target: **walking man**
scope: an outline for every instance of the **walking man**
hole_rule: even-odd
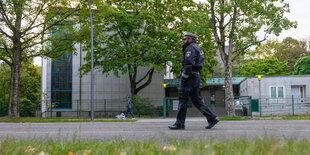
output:
[[[185,129],[185,121],[187,109],[187,104],[190,96],[194,105],[206,118],[209,124],[209,125],[204,128],[211,129],[214,125],[218,123],[219,121],[214,114],[210,111],[206,105],[202,100],[199,87],[200,85],[200,73],[199,73],[203,66],[204,60],[204,54],[202,50],[198,46],[195,42],[196,42],[197,36],[194,34],[188,32],[184,32],[183,45],[183,56],[181,61],[182,67],[180,72],[180,76],[181,82],[178,94],[179,96],[179,103],[178,112],[177,116],[176,121],[173,125],[169,126],[170,129]]]
[[[133,108],[131,106],[132,102],[130,98],[130,96],[128,96],[127,99],[127,106],[126,104],[127,109],[125,115],[125,120],[127,117],[129,111],[130,115],[131,113],[132,119],[135,119],[134,115],[131,108]]]

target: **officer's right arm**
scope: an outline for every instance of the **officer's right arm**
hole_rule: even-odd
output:
[[[191,74],[193,66],[194,66],[196,57],[197,57],[197,55],[193,48],[191,48],[191,49],[185,52],[185,56],[183,64],[183,73],[182,77],[187,78],[189,78],[187,77]]]

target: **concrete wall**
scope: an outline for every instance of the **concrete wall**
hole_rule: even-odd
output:
[[[292,96],[292,94],[291,90],[292,86],[304,86],[305,88],[305,97],[310,97],[310,75],[305,75],[297,76],[299,75],[296,75],[292,76],[266,76],[262,77],[261,82],[261,97],[264,98],[270,98],[270,87],[273,86],[284,86],[284,98],[287,98]],[[259,82],[258,78],[252,77],[254,78],[248,78],[241,83],[240,86],[240,95],[243,96],[252,96],[252,98],[259,98]]]

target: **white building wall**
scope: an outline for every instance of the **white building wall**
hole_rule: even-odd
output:
[[[273,86],[284,86],[284,97],[290,97],[292,96],[291,87],[294,86],[305,86],[305,95],[306,97],[310,97],[310,74],[309,76],[305,75],[300,76],[296,75],[292,76],[268,76],[262,77],[261,82],[261,97],[264,98],[270,98],[270,87]],[[259,81],[257,77],[250,77],[243,81],[240,85],[240,95],[243,96],[252,96],[252,98],[259,98]]]
[[[112,72],[110,75],[102,75],[100,69],[96,69],[94,73],[94,98],[95,106],[94,110],[101,111],[105,108],[108,110],[113,109],[125,108],[126,99],[129,94],[130,96],[130,84],[128,74],[122,75],[118,77],[114,76]],[[82,77],[80,77],[80,72],[78,69],[81,67],[79,66],[84,64],[83,58],[86,56],[86,52],[82,52],[79,44],[74,45],[78,54],[74,55],[73,53],[72,76],[72,109],[68,110],[77,111],[75,110],[90,111],[90,72]],[[164,78],[164,72],[154,72],[153,76],[152,81],[149,85],[138,93],[139,96],[149,99],[153,105],[158,106],[162,105],[162,100],[164,96],[164,89],[162,85]],[[51,87],[50,89],[51,81],[51,59],[43,59],[42,80],[42,92],[46,92],[46,96],[44,100],[50,103]],[[138,72],[137,79],[141,78],[148,71],[147,68],[138,68]],[[42,112],[46,111],[46,103],[42,102]],[[80,63],[82,55],[82,64]]]

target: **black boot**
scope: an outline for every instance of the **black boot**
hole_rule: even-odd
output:
[[[210,129],[216,125],[214,124],[216,124],[220,121],[216,118],[210,123],[209,124],[209,125],[204,128],[209,129]]]
[[[170,126],[168,126],[170,130],[171,129],[172,130],[185,129],[185,126],[184,125],[180,125],[174,124]]]

